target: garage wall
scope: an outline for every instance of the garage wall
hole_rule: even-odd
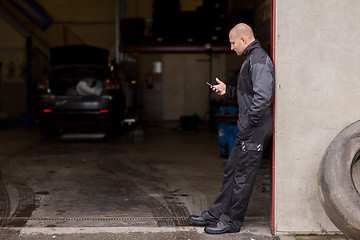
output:
[[[37,29],[37,33],[44,38],[48,45],[52,47],[73,44],[86,44],[106,48],[114,55],[115,53],[115,17],[116,19],[115,4],[115,0],[107,1],[96,0],[86,1],[56,0],[39,0],[38,3],[43,6],[50,15],[54,18],[54,22],[45,33],[41,33]]]
[[[230,71],[238,72],[243,58],[235,56],[237,54],[212,54],[212,77],[210,80],[210,68],[209,55],[200,53],[196,54],[189,53],[181,54],[176,54],[166,53],[164,54],[139,54],[139,100],[142,107],[141,116],[146,121],[161,120],[170,121],[177,120],[184,115],[192,115],[196,114],[202,119],[208,119],[209,115],[209,89],[205,82],[208,81],[215,83],[215,76],[224,81],[228,79],[227,73]],[[162,63],[162,74],[152,74],[153,68],[153,62],[158,61]],[[224,98],[212,92],[211,93],[211,100],[223,100]],[[147,77],[151,74],[152,82],[152,86],[148,88]]]
[[[337,231],[324,212],[318,197],[317,184],[317,173],[320,162],[327,147],[335,136],[345,127],[355,121],[360,119],[360,96],[358,92],[360,88],[359,78],[360,74],[360,46],[358,42],[360,35],[360,14],[360,2],[356,0],[341,1],[337,0],[276,0],[276,90],[275,133],[275,229],[277,233],[296,232],[326,232]]]
[[[209,81],[209,62],[203,62],[209,57],[205,54],[165,54],[163,57],[164,65],[163,82],[164,86],[163,97],[164,106],[163,107],[163,120],[178,120],[183,115],[191,115],[196,114],[203,119],[209,106],[208,96],[209,90],[205,81]]]
[[[4,21],[0,17],[0,28],[3,33],[0,39],[0,60],[1,64],[0,73],[0,120],[14,119],[19,117],[26,112],[26,106],[24,103],[26,100],[26,54],[25,47],[26,43],[24,38],[15,31]]]

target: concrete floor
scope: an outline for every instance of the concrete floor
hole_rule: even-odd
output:
[[[1,172],[0,195],[0,221],[1,225],[0,238],[5,239],[47,239],[51,236],[60,239],[76,239],[73,234],[88,234],[86,239],[220,239],[230,234],[220,236],[210,236],[204,233],[202,228],[191,226],[186,218],[191,214],[199,214],[210,206],[218,192],[222,181],[225,159],[218,156],[217,133],[204,130],[193,132],[172,131],[172,126],[154,126],[145,128],[144,138],[132,138],[127,134],[111,139],[84,139],[52,137],[42,135],[37,129],[22,127],[0,127],[0,168]],[[260,193],[254,189],[245,224],[240,234],[231,234],[231,239],[250,239],[255,236],[259,239],[274,239],[270,232],[270,192]],[[265,158],[258,174],[257,185],[261,184],[265,176],[270,170],[270,162]]]

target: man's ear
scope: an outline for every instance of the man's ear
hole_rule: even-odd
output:
[[[246,38],[242,36],[240,38],[241,45],[242,43],[243,45],[246,44]]]

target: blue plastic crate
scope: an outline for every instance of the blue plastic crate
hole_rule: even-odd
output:
[[[220,106],[220,113],[223,114],[236,114],[238,112],[238,108],[235,106]]]
[[[231,152],[235,142],[236,137],[238,134],[238,129],[236,125],[230,125],[229,128],[229,135],[228,140],[229,138],[228,143],[229,147],[228,150],[228,154],[229,156]]]
[[[219,123],[218,136],[218,142],[219,144],[218,151],[221,156],[225,156],[225,157],[229,156],[232,150],[236,137],[238,133],[238,130],[236,125],[229,125],[228,123],[222,122],[223,123]]]
[[[219,146],[218,147],[218,151],[221,156],[224,156],[228,154],[229,144],[229,126],[227,123],[221,122],[223,123],[219,123],[218,128],[218,142]]]

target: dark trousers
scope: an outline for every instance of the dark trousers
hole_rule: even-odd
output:
[[[260,164],[263,152],[264,144],[268,142],[272,135],[273,124],[271,115],[264,120],[262,124],[256,127],[253,131],[251,140],[245,141],[241,139],[237,136],[231,153],[228,159],[225,170],[223,183],[219,195],[210,209],[210,213],[224,223],[230,223],[233,230],[240,230],[245,217],[245,215],[256,177],[258,168]]]

